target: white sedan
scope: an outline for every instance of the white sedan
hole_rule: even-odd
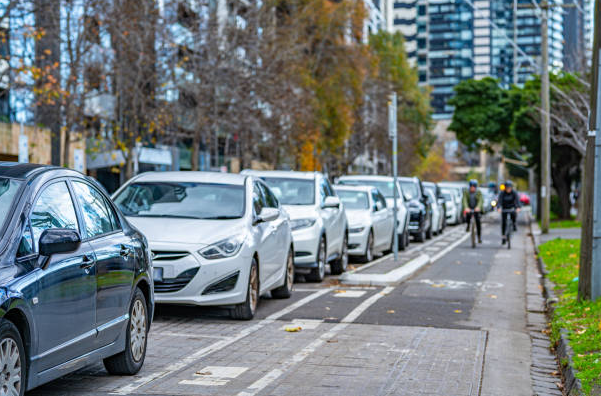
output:
[[[362,261],[368,262],[372,260],[376,252],[390,251],[392,247],[394,234],[394,217],[391,209],[387,207],[386,199],[377,188],[369,186],[349,186],[337,185],[335,189],[346,210],[349,227],[349,255],[360,257]]]
[[[289,218],[270,189],[262,181],[251,176],[203,172],[153,172],[142,174],[130,180],[114,194],[113,199],[127,217],[148,239],[154,262],[154,288],[156,302],[161,303],[228,306],[233,318],[249,320],[254,316],[260,295],[270,291],[274,298],[287,298],[291,296],[294,271],[293,263],[294,253]]]

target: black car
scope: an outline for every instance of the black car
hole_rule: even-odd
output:
[[[109,373],[130,375],[139,372],[145,359],[147,335],[153,316],[154,306],[151,258],[145,237],[130,225],[104,192],[95,182],[75,171],[54,167],[29,164],[0,163],[0,318],[0,385],[6,394],[22,395],[28,390],[102,359]]]
[[[418,241],[422,242],[432,237],[432,223],[431,225],[432,214],[428,197],[425,193],[420,179],[416,177],[401,177],[399,180],[405,198],[409,203],[408,207],[409,211],[409,230],[412,236]]]

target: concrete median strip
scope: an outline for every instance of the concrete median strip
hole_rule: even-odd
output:
[[[412,276],[423,267],[439,259],[457,246],[465,241],[470,235],[466,233],[442,250],[437,253],[432,255],[424,253],[409,261],[400,267],[386,273],[379,274],[375,273],[364,274],[355,272],[348,272],[340,276],[341,283],[351,285],[387,286],[399,284]]]

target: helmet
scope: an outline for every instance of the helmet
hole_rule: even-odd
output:
[[[474,179],[473,179],[469,181],[469,187],[478,187],[478,181]]]
[[[508,180],[505,183],[505,187],[508,188],[512,188],[513,186],[513,185],[512,181]]]

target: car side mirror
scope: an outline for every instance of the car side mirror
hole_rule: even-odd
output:
[[[55,254],[72,252],[78,249],[81,243],[81,238],[78,231],[71,229],[54,228],[45,230],[41,235],[39,241],[39,255],[45,257],[49,257]]]
[[[279,217],[280,213],[280,210],[276,208],[263,208],[260,213],[256,218],[254,223],[255,225],[261,223],[270,222],[275,220]]]
[[[333,196],[329,196],[325,198],[322,208],[339,208],[340,206],[340,199],[337,197]]]
[[[423,195],[422,198],[424,203],[428,203],[429,201],[429,199],[427,195]]]

